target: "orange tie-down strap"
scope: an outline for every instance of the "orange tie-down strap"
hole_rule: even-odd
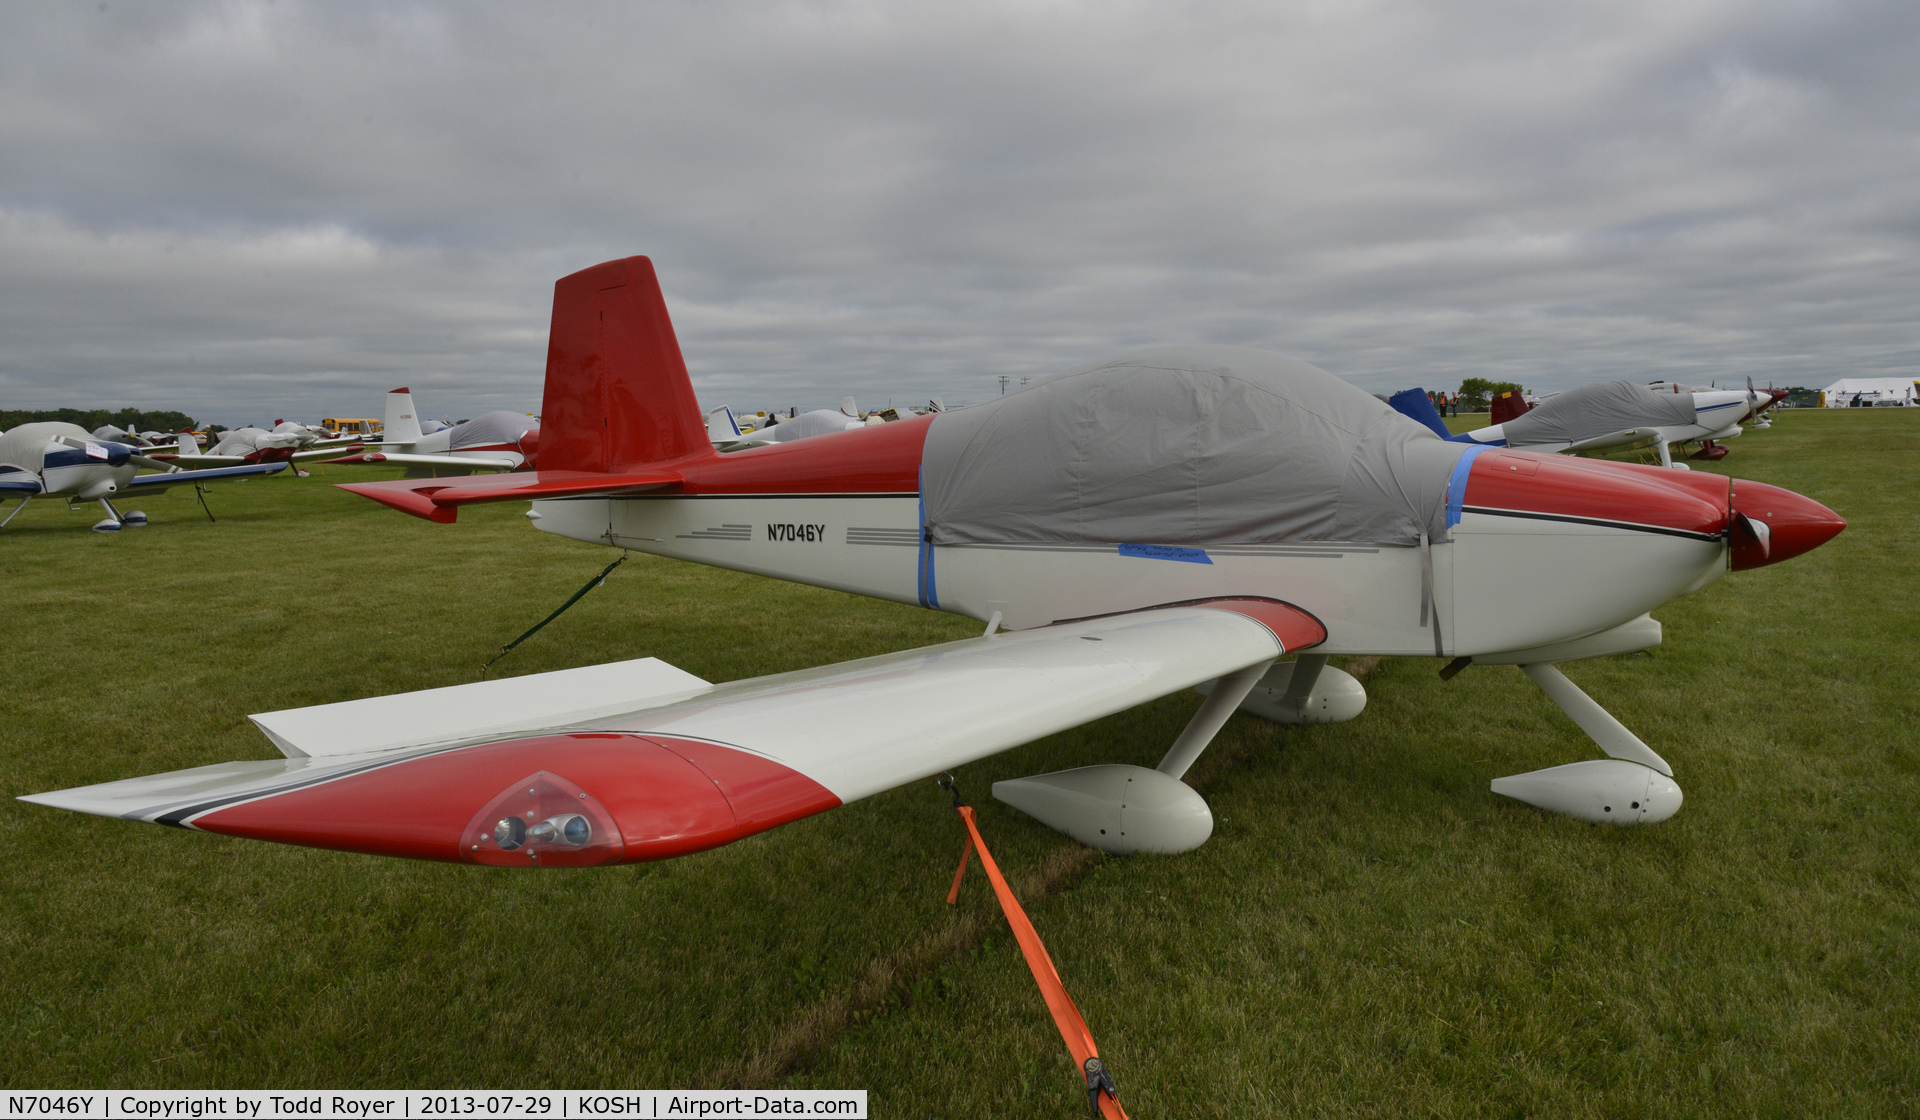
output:
[[[1105,1120],[1128,1120],[1117,1096],[1117,1088],[1098,1055],[1096,1044],[1081,1014],[1069,996],[1041,940],[986,847],[977,826],[974,808],[959,804],[956,808],[969,833],[949,894],[949,905],[956,903],[969,855],[977,850],[983,869],[989,878],[1005,916],[1061,1034],[1079,1069],[1083,1072],[1090,1101]]]

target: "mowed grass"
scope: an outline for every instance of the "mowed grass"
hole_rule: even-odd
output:
[[[1731,576],[1659,612],[1667,642],[1653,653],[1575,664],[1567,673],[1671,761],[1688,802],[1671,822],[1624,831],[1550,816],[1488,792],[1489,779],[1598,753],[1514,668],[1474,668],[1443,684],[1431,658],[1365,664],[1369,710],[1351,724],[1291,731],[1237,716],[1192,775],[1219,821],[1213,840],[1187,856],[1119,859],[1095,855],[988,798],[993,779],[1107,760],[1152,765],[1199,700],[1179,695],[962,769],[960,777],[1138,1117],[1294,1115],[1903,1115],[1920,1109],[1919,756],[1914,689],[1920,412],[1809,409],[1744,435],[1714,470],[1785,486],[1826,502],[1851,522],[1838,540],[1794,562]],[[870,1088],[876,1115],[1084,1116],[1085,1093],[975,869],[957,909],[943,903],[961,831],[929,782],[678,862],[604,870],[516,872],[371,859],[100,820],[7,801],[0,810],[5,1082],[8,1086],[693,1086],[741,1083]],[[480,662],[573,591],[613,554],[531,531],[516,508],[467,509],[453,528],[408,519],[326,486],[329,479],[265,479],[216,487],[211,526],[186,494],[150,501],[151,527],[102,538],[85,529],[98,516],[36,503],[0,536],[9,657],[0,757],[7,792],[36,791],[272,753],[245,713],[479,679]],[[757,578],[638,556],[494,671],[520,674],[651,654],[722,681],[972,635],[978,623]],[[913,713],[849,710],[848,720],[910,720]]]

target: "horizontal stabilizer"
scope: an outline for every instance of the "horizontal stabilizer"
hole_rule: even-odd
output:
[[[522,459],[517,454],[510,457],[505,454],[496,457],[487,455],[419,454],[384,452],[369,452],[326,460],[330,464],[362,465],[367,464],[382,464],[480,470],[508,471],[518,466]]]
[[[457,480],[415,479],[338,485],[344,489],[413,515],[440,523],[454,523],[460,505],[484,502],[517,501],[648,491],[676,485],[682,481],[680,474],[659,470],[642,470],[613,474],[589,471],[543,470]]]
[[[244,464],[203,469],[136,475],[127,485],[127,490],[162,490],[175,485],[200,483],[217,479],[272,474],[286,469],[287,464],[283,462]]]
[[[561,728],[696,695],[712,687],[710,683],[653,657],[260,714],[249,717],[287,757],[312,757],[377,752],[450,743],[482,737],[503,737],[519,732]]]

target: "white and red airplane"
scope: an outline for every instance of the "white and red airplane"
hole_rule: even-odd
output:
[[[20,503],[0,521],[2,528],[35,497],[44,495],[65,496],[71,501],[98,501],[109,516],[92,526],[96,532],[115,532],[126,526],[145,526],[148,516],[140,510],[120,511],[111,500],[115,497],[163,490],[174,485],[202,483],[216,479],[272,473],[286,468],[284,463],[234,465],[204,470],[182,470],[176,465],[146,456],[141,449],[127,444],[98,440],[79,426],[57,421],[24,424],[0,434],[0,498],[17,497]],[[138,474],[140,467],[150,467],[160,473]]]
[[[467,476],[477,471],[502,472],[533,465],[539,442],[539,424],[530,416],[509,411],[491,411],[457,425],[424,432],[408,387],[401,387],[388,392],[382,441],[363,453],[328,461],[343,464],[365,463],[407,466],[409,477]]]
[[[316,430],[295,422],[281,420],[270,430],[249,426],[223,432],[212,447],[203,452],[191,433],[179,433],[175,450],[157,449],[154,458],[179,466],[206,467],[229,466],[263,463],[301,463],[350,450],[360,445],[354,438],[325,438]]]
[[[1115,852],[1189,850],[1211,835],[1211,812],[1181,776],[1236,708],[1292,723],[1352,718],[1365,703],[1360,683],[1327,664],[1328,655],[1404,655],[1519,666],[1611,756],[1494,781],[1494,790],[1589,821],[1652,822],[1672,815],[1682,799],[1666,762],[1559,673],[1556,662],[1649,648],[1662,634],[1647,612],[1735,571],[1786,560],[1832,539],[1845,523],[1820,503],[1776,487],[1710,475],[1445,442],[1339,378],[1277,355],[1231,347],[1167,347],[1086,365],[973,408],[722,455],[712,448],[650,261],[640,256],[591,267],[556,283],[538,471],[456,480],[397,480],[344,488],[440,523],[470,503],[530,500],[536,528],[585,542],[664,555],[967,615],[986,623],[983,637],[717,686],[651,658],[253,716],[285,758],[217,765],[31,796],[38,804],[232,835],[395,856],[513,866],[584,865],[655,859],[708,849],[1209,681],[1208,696],[1157,768],[1105,764],[995,784],[994,795],[1084,842]],[[849,706],[889,711],[888,720],[847,721]]]

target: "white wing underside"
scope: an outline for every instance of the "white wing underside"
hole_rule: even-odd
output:
[[[1647,446],[1661,441],[1662,430],[1654,427],[1636,427],[1567,443],[1529,444],[1513,445],[1515,450],[1521,450],[1558,453],[1570,453]]]
[[[898,786],[1281,656],[1284,646],[1268,627],[1239,613],[1202,607],[1175,607],[957,642],[812,669],[714,686],[652,658],[254,716],[254,720],[290,758],[235,762],[30,796],[22,800],[98,815],[147,820],[213,796],[268,791],[342,776],[401,758],[559,731],[616,731],[704,740],[762,755],[806,775],[846,802]]]

